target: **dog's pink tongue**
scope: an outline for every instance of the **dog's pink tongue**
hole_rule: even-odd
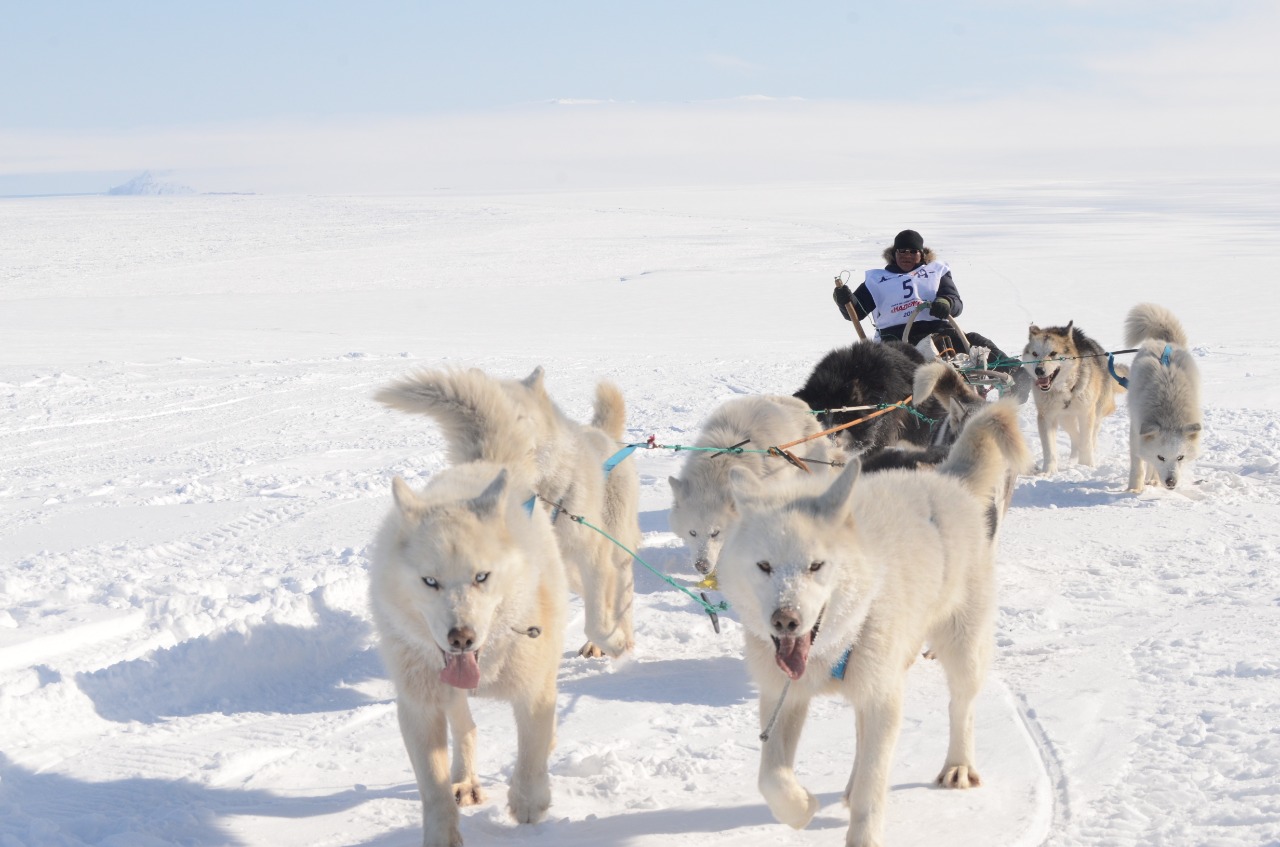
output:
[[[803,675],[806,668],[808,654],[811,643],[810,636],[807,632],[803,638],[786,637],[778,639],[778,644],[775,659],[780,668],[792,679],[798,679]]]
[[[440,679],[447,684],[462,689],[474,689],[478,687],[480,675],[476,652],[466,652],[464,653],[445,653],[446,666],[440,673]]]

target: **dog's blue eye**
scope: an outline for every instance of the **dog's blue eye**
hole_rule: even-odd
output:
[[[819,571],[826,563],[823,561],[816,561],[811,563],[808,570],[812,573]]]
[[[430,577],[423,577],[422,580],[425,585],[433,589],[439,589],[438,581],[434,578]]]
[[[476,584],[483,583],[487,580],[489,576],[489,572],[483,572],[476,575],[475,580]]]
[[[757,567],[763,572],[767,574],[771,574],[772,570],[771,564],[766,561],[757,561]]]

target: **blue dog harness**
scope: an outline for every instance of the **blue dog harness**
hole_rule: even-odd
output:
[[[637,444],[631,444],[618,451],[607,459],[602,466],[606,479],[614,468],[628,457],[641,445]],[[536,493],[522,504],[528,514],[532,516],[537,498]],[[553,524],[560,510],[558,505],[553,512],[552,517]]]
[[[1114,353],[1108,353],[1108,369],[1112,377],[1123,387],[1127,389],[1129,386],[1129,380],[1121,376],[1115,371]],[[1172,344],[1166,344],[1160,359],[1161,365],[1167,368],[1171,366]]]
[[[845,676],[848,664],[853,648],[851,645],[846,649],[837,663],[831,668],[831,678],[838,680],[843,680]]]
[[[631,444],[618,451],[605,461],[603,467],[606,479],[614,468],[633,453],[640,445],[636,444]]]
[[[1114,354],[1108,352],[1108,369],[1110,374],[1123,388],[1127,389],[1130,381],[1125,377],[1121,377],[1115,370]]]

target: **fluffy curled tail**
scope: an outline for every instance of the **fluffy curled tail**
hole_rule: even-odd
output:
[[[935,394],[944,402],[954,398],[967,400],[978,399],[972,388],[957,369],[943,362],[935,362],[918,367],[913,378],[913,401],[918,405]]]
[[[946,459],[938,468],[939,472],[956,477],[978,497],[992,500],[1001,515],[1007,507],[1017,475],[1026,471],[1031,465],[1031,455],[1018,425],[1018,406],[1014,398],[1007,398],[982,409],[970,418]]]
[[[1147,339],[1165,341],[1185,348],[1188,343],[1186,334],[1180,322],[1168,309],[1153,303],[1141,303],[1134,306],[1127,315],[1125,322],[1125,342],[1127,346],[1135,346]]]
[[[455,464],[481,460],[518,465],[531,462],[535,449],[534,435],[529,426],[523,425],[520,410],[499,381],[476,369],[465,370],[419,371],[379,389],[373,397],[389,407],[431,417],[441,428],[447,444],[450,461]]]
[[[625,403],[620,389],[612,383],[602,381],[597,384],[592,425],[601,430],[614,440],[621,440],[625,430]]]

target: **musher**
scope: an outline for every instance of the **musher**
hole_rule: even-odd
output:
[[[863,282],[852,293],[841,278],[837,277],[833,297],[842,316],[847,320],[860,321],[870,315],[876,328],[875,340],[904,340],[913,345],[932,335],[953,337],[957,331],[947,318],[961,315],[964,305],[947,264],[939,260],[917,231],[908,229],[897,234],[891,247],[885,249],[883,256],[887,263],[884,268],[867,271]],[[1021,402],[1029,395],[1030,378],[1018,364],[1007,364],[993,369],[1012,374],[1015,382],[1015,392]],[[965,332],[969,345],[989,347],[992,362],[1010,362],[1009,357],[989,339],[977,333]],[[911,326],[908,339],[901,338],[910,318],[922,303],[929,303],[927,312],[919,312]],[[942,349],[946,346],[935,340],[935,347]],[[850,305],[854,315],[849,314]]]

